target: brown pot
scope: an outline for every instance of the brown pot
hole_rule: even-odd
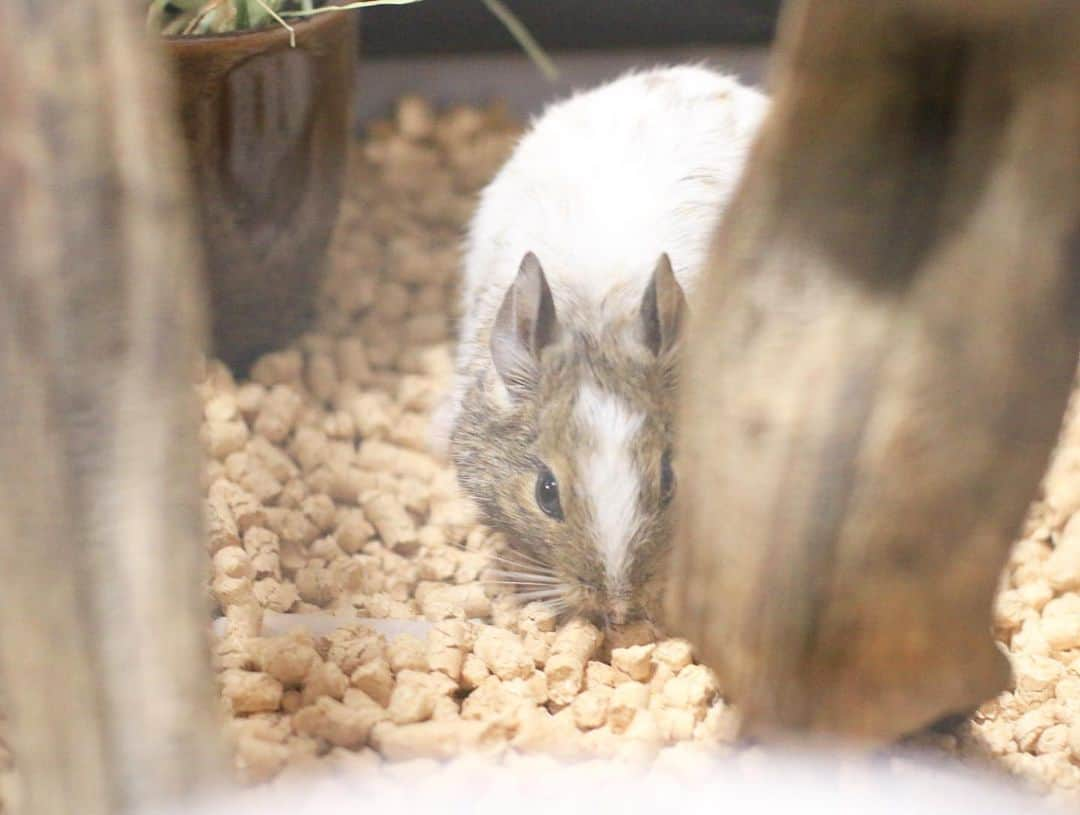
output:
[[[295,24],[296,48],[290,46],[289,31],[277,26],[239,34],[164,38],[177,72],[182,125],[188,144],[203,234],[211,300],[214,352],[234,368],[244,369],[258,354],[281,345],[306,328],[324,270],[326,249],[337,214],[345,172],[357,38],[356,14],[344,12],[319,15]]]

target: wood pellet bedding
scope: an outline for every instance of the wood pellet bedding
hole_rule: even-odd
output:
[[[383,772],[387,763],[443,761],[474,751],[505,761],[614,757],[672,767],[718,751],[753,762],[757,749],[733,743],[737,719],[711,671],[695,663],[689,643],[630,629],[613,642],[588,623],[575,621],[560,630],[541,605],[517,606],[484,576],[502,541],[478,523],[472,506],[458,495],[451,469],[427,453],[427,419],[448,377],[459,244],[477,192],[508,155],[520,128],[502,109],[459,107],[437,114],[420,98],[402,99],[392,119],[373,123],[352,152],[350,174],[315,329],[288,348],[259,359],[247,380],[236,381],[221,364],[209,362],[196,389],[202,401],[210,590],[225,620],[214,652],[237,776],[256,783],[316,768]],[[1056,795],[1080,794],[1080,419],[1068,425],[1051,471],[1005,573],[995,611],[994,633],[1014,664],[1017,685],[952,729],[915,736],[912,743],[1017,774]],[[431,629],[390,638],[355,623],[315,636],[289,622],[329,611],[348,617],[428,621]],[[12,760],[0,741],[0,797]]]

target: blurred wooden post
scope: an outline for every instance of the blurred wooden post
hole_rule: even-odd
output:
[[[207,640],[208,603],[202,588],[205,570],[197,473],[196,414],[190,382],[204,318],[183,168],[164,69],[143,37],[140,2],[11,0],[0,5],[0,417],[0,562],[5,581],[0,596],[0,676],[21,786],[21,811],[38,815],[123,813],[186,792],[213,778],[222,766]]]
[[[785,10],[774,71],[774,107],[715,243],[712,264],[692,315],[682,422],[681,529],[671,582],[669,621],[698,644],[744,713],[746,732],[765,737],[789,730],[884,741],[975,706],[1004,688],[1009,668],[989,637],[992,597],[1006,554],[1049,459],[1077,361],[1080,291],[1080,3],[1056,0],[890,0],[796,0]]]

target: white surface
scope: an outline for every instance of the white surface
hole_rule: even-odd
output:
[[[927,765],[898,772],[881,764],[858,767],[823,756],[811,758],[757,756],[751,767],[744,763],[707,763],[694,769],[648,775],[625,765],[594,763],[566,766],[543,760],[526,760],[514,766],[494,767],[478,762],[434,772],[400,767],[361,778],[312,778],[290,787],[268,786],[199,807],[185,807],[175,815],[342,815],[356,813],[403,815],[414,813],[473,813],[477,815],[521,815],[563,813],[617,813],[621,815],[659,815],[666,813],[729,815],[1038,815],[1055,811],[1039,800],[1021,793],[998,778]]]
[[[264,611],[262,632],[263,636],[281,636],[299,628],[305,629],[314,636],[327,636],[339,628],[354,625],[364,625],[390,639],[406,633],[422,638],[426,637],[433,624],[425,620],[407,620],[366,618],[353,615],[335,615],[330,613],[284,614],[268,611]],[[219,637],[225,634],[227,623],[226,617],[219,617],[213,621],[212,632]]]

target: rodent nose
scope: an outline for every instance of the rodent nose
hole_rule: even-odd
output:
[[[607,616],[610,624],[615,625],[622,625],[627,622],[629,615],[629,604],[626,600],[616,599],[611,602]]]

